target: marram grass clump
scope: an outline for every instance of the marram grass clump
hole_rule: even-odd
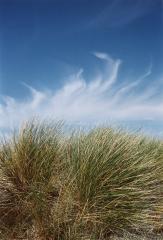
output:
[[[5,141],[1,141],[0,150],[0,239],[4,240],[21,239],[29,239],[74,240],[78,239],[89,240],[94,240],[117,239],[121,239],[126,232],[143,239],[142,234],[150,239],[154,236],[161,235],[163,227],[163,141],[148,139],[144,137],[109,128],[96,128],[87,132],[76,131],[71,134],[64,133],[62,124],[58,123],[54,124],[39,123],[35,121],[25,124],[19,131]]]

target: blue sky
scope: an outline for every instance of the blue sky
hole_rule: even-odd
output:
[[[34,116],[63,119],[72,122],[90,123],[94,124],[98,122],[125,122],[130,125],[139,123],[155,132],[156,130],[163,133],[163,15],[163,0],[34,0],[0,0],[0,128],[5,129],[18,125],[23,121]]]

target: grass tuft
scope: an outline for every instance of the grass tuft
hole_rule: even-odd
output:
[[[124,233],[128,232],[136,237],[142,234],[154,236],[160,235],[163,228],[163,142],[160,140],[148,139],[142,136],[130,134],[125,132],[108,128],[96,128],[87,132],[76,132],[72,134],[64,134],[62,123],[48,124],[34,121],[25,124],[18,133],[14,133],[8,140],[2,142],[0,148],[0,239],[39,239],[70,240],[81,239],[85,240],[110,239],[114,239],[113,235],[119,236],[123,237]]]

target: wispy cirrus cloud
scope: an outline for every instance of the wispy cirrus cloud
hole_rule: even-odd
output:
[[[153,10],[156,5],[160,4],[160,8],[161,6],[162,0],[154,0],[156,1],[150,0],[132,0],[134,1],[126,0],[115,0],[113,1],[109,1],[108,3],[103,10],[96,15],[97,16],[93,18],[88,25],[90,26],[88,27],[96,27],[101,26],[110,28],[111,27],[117,27],[122,26],[128,24],[141,17],[149,12]]]
[[[2,96],[0,104],[0,128],[3,129],[18,126],[23,121],[35,116],[37,116],[42,119],[49,118],[62,119],[70,122],[74,122],[78,121],[82,123],[93,122],[93,123],[120,120],[124,120],[128,121],[133,120],[143,120],[147,119],[158,120],[163,120],[163,99],[160,94],[159,86],[154,88],[152,85],[146,87],[145,90],[141,90],[141,84],[152,74],[152,65],[137,79],[135,79],[131,82],[121,81],[121,83],[118,82],[118,75],[123,65],[122,61],[119,59],[114,59],[105,53],[95,52],[94,56],[104,63],[105,67],[103,71],[98,73],[93,79],[89,80],[84,78],[82,69],[72,75],[67,77],[67,80],[63,86],[59,89],[38,91],[31,86],[25,85],[30,93],[28,99],[26,99],[19,101],[9,96]]]

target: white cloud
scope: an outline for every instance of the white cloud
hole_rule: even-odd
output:
[[[87,122],[93,121],[94,123],[115,120],[142,120],[146,119],[163,120],[163,100],[158,94],[158,89],[148,85],[145,91],[141,91],[141,83],[150,76],[152,67],[151,65],[144,74],[132,82],[120,84],[118,82],[118,75],[122,61],[118,59],[115,60],[105,53],[97,53],[93,53],[99,60],[104,61],[105,69],[91,80],[87,81],[83,76],[83,71],[82,69],[72,75],[67,77],[67,80],[63,87],[57,90],[43,91],[39,91],[25,84],[30,92],[30,97],[26,100],[19,101],[9,96],[3,96],[3,103],[0,103],[0,127],[1,129],[17,126],[23,121],[28,119],[34,116],[38,116],[42,119],[49,118],[54,118],[61,119],[72,122],[74,121]]]
[[[124,0],[116,0],[112,1],[108,1],[108,3],[104,6],[103,10],[96,15],[90,22],[91,23],[87,24],[87,28],[90,27],[97,27],[102,26],[107,29],[107,28],[118,27],[128,24],[136,20],[155,9],[156,5],[161,6],[161,4],[160,0],[136,0],[132,1]]]

